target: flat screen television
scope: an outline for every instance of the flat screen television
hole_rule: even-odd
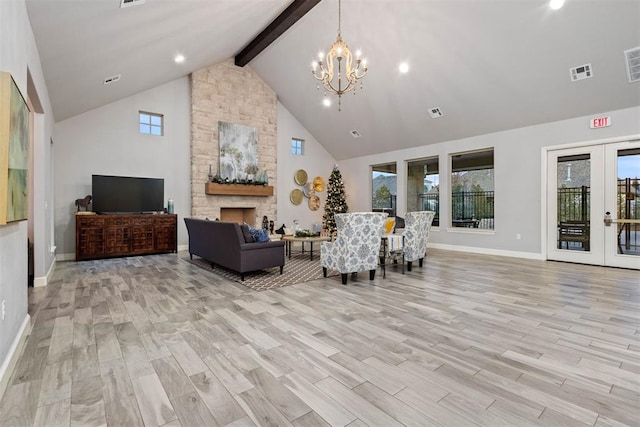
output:
[[[101,213],[144,213],[162,211],[164,210],[164,180],[159,178],[147,178],[116,176],[96,175],[92,175],[92,208],[94,212]]]

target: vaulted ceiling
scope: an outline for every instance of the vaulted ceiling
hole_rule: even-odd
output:
[[[309,66],[320,50],[326,52],[336,38],[338,0],[323,0],[248,64],[273,88],[282,103],[336,159],[372,154],[636,106],[640,106],[640,83],[629,83],[623,51],[640,46],[640,0],[567,0],[562,10],[550,10],[547,0],[342,0],[342,35],[352,50],[362,49],[370,70],[363,80],[363,91],[343,96],[342,111],[338,111],[336,99],[331,107],[322,106],[323,92],[317,90]],[[291,0],[146,0],[144,5],[119,9],[120,0],[26,0],[56,120],[62,120],[188,74],[193,71],[232,58],[289,5]],[[572,83],[569,68],[591,63],[594,77]],[[119,82],[104,86],[104,78],[121,73]],[[439,107],[444,115],[433,120],[429,114],[431,107]],[[184,64],[175,64],[172,57],[179,52],[187,58]],[[410,71],[404,75],[397,70],[402,61],[409,63]],[[350,131],[357,130],[362,137],[353,139]]]

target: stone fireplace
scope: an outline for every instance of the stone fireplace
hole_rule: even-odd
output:
[[[277,100],[275,92],[248,66],[242,67],[235,66],[232,59],[222,63],[196,71],[191,76],[192,107],[191,116],[191,168],[192,216],[196,218],[205,218],[244,222],[257,226],[261,224],[264,214],[271,220],[276,220],[277,172],[276,156],[277,146]],[[219,121],[254,127],[258,130],[258,166],[260,170],[267,170],[269,185],[274,187],[274,196],[220,195],[205,195],[205,187],[210,169],[214,175],[218,171],[219,157],[218,126]]]

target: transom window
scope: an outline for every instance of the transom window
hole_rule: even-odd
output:
[[[294,155],[298,155],[302,156],[304,151],[304,140],[296,138],[292,138],[291,143],[291,153]]]
[[[163,135],[163,115],[161,114],[139,111],[139,129],[140,133],[145,134],[161,136]]]

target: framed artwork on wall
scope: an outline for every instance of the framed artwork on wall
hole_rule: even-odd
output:
[[[231,181],[242,181],[253,180],[258,172],[258,156],[257,143],[258,138],[257,129],[253,127],[219,121],[218,126],[220,174],[222,178]]]
[[[28,165],[29,143],[29,110],[26,102],[10,73],[6,72],[0,72],[0,225],[27,219],[28,211]]]

